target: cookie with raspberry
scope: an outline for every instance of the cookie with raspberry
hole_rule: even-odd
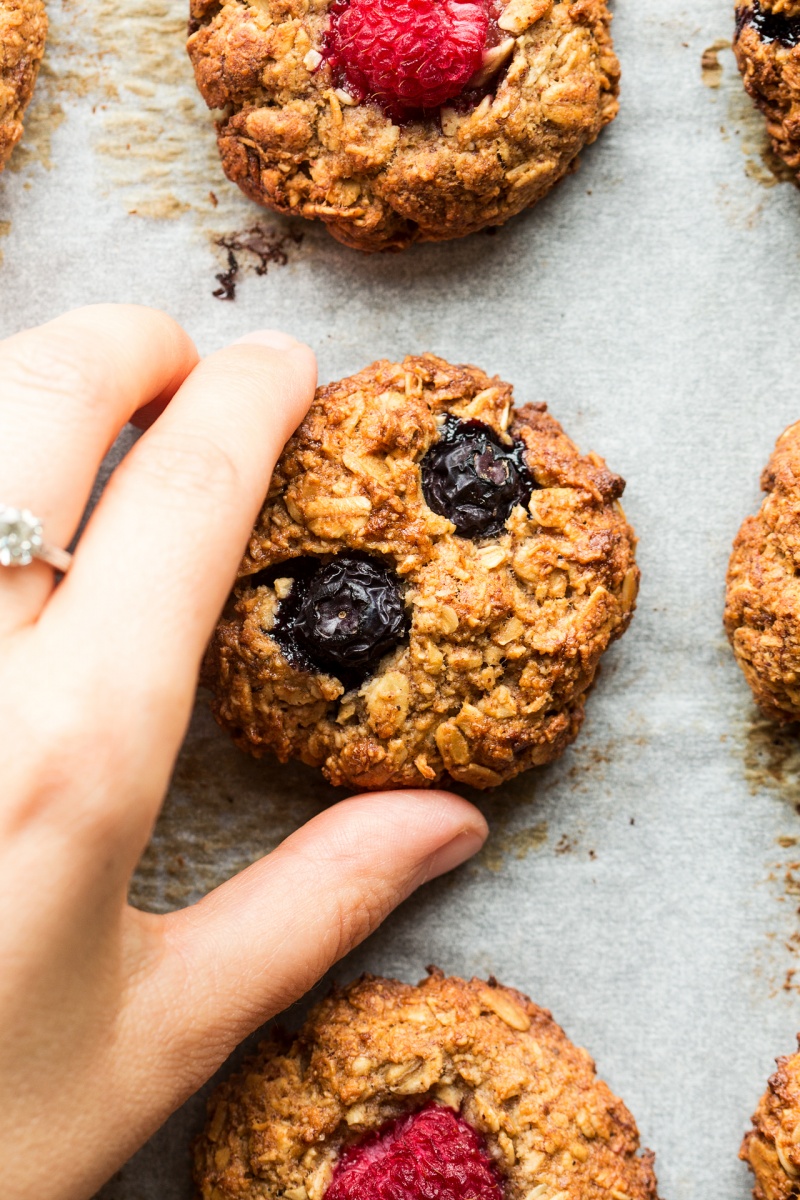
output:
[[[616,116],[619,69],[609,33],[610,15],[603,0],[191,0],[189,51],[200,91],[211,108],[223,110],[217,133],[224,171],[251,198],[282,213],[322,220],[336,239],[365,251],[403,248],[416,241],[440,241],[500,224],[538,200],[575,165],[578,154]]]
[[[767,1088],[752,1119],[752,1127],[746,1134],[741,1145],[739,1157],[748,1163],[755,1177],[754,1200],[792,1200],[800,1194],[800,1053],[776,1059],[777,1070],[769,1079]]]
[[[282,453],[240,569],[237,583],[207,652],[202,679],[214,692],[214,714],[242,749],[319,766],[333,784],[361,788],[432,785],[444,778],[486,789],[555,758],[576,737],[601,654],[630,622],[638,587],[633,534],[619,502],[625,483],[595,454],[583,456],[541,404],[514,409],[511,386],[476,369],[424,355],[398,363],[378,362],[357,375],[320,389],[308,415]]]
[[[47,20],[43,0],[0,0],[0,171],[5,166],[14,148],[22,137],[24,112],[31,98],[45,47]]]
[[[800,0],[753,0],[737,8],[734,50],[746,90],[766,118],[767,128],[775,153],[791,168],[800,183]]]
[[[789,427],[778,440],[760,482],[767,495],[758,514],[745,519],[734,542],[728,570],[724,623],[735,655],[760,707],[768,717],[781,722],[800,720],[800,423]]]
[[[658,1200],[652,1152],[639,1153],[639,1134],[631,1113],[599,1078],[588,1052],[573,1045],[549,1015],[521,993],[492,981],[451,979],[431,967],[428,978],[415,987],[395,980],[367,976],[319,1004],[294,1039],[278,1035],[210,1098],[207,1127],[195,1146],[195,1177],[202,1200],[251,1200],[272,1196],[300,1200],[518,1200],[559,1196],[563,1200]]]

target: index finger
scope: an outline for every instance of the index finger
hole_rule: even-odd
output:
[[[38,631],[41,636],[79,646],[87,679],[97,681],[109,710],[126,713],[126,735],[133,745],[150,747],[154,798],[165,784],[190,711],[201,655],[232,584],[277,457],[312,402],[317,368],[312,351],[285,335],[273,334],[265,345],[265,337],[229,347],[203,360],[186,380],[165,410],[116,469],[81,539],[72,568],[46,610]]]

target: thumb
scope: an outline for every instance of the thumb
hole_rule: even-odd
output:
[[[165,952],[159,968],[160,986],[149,991],[167,1003],[167,1013],[153,1016],[159,1025],[179,1023],[179,1029],[165,1030],[167,1043],[176,1051],[177,1074],[189,1095],[247,1034],[305,993],[329,967],[372,932],[415,888],[465,861],[482,847],[488,832],[484,818],[474,806],[458,796],[444,792],[407,791],[355,796],[325,811],[288,838],[281,846],[190,908],[161,918]]]

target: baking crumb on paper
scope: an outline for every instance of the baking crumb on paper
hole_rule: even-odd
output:
[[[292,247],[298,247],[303,243],[304,233],[294,230],[269,230],[258,224],[242,232],[218,236],[214,244],[227,255],[227,269],[215,276],[219,286],[211,293],[215,298],[226,301],[235,301],[237,285],[242,274],[253,273],[258,276],[266,275],[270,265],[285,266],[289,263],[289,252]]]

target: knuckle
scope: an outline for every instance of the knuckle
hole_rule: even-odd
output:
[[[235,498],[239,489],[239,474],[236,465],[227,451],[210,437],[196,433],[177,433],[158,431],[151,434],[140,445],[135,466],[178,502],[213,504]]]
[[[38,397],[50,402],[79,401],[85,407],[92,408],[105,403],[110,380],[108,365],[96,347],[90,348],[79,338],[64,331],[48,331],[47,337],[25,336],[7,343],[3,350],[2,369],[4,388],[16,387],[32,405]]]
[[[337,958],[347,953],[379,925],[385,916],[386,906],[385,898],[379,888],[366,886],[362,883],[356,891],[339,898],[336,925],[338,935]]]

